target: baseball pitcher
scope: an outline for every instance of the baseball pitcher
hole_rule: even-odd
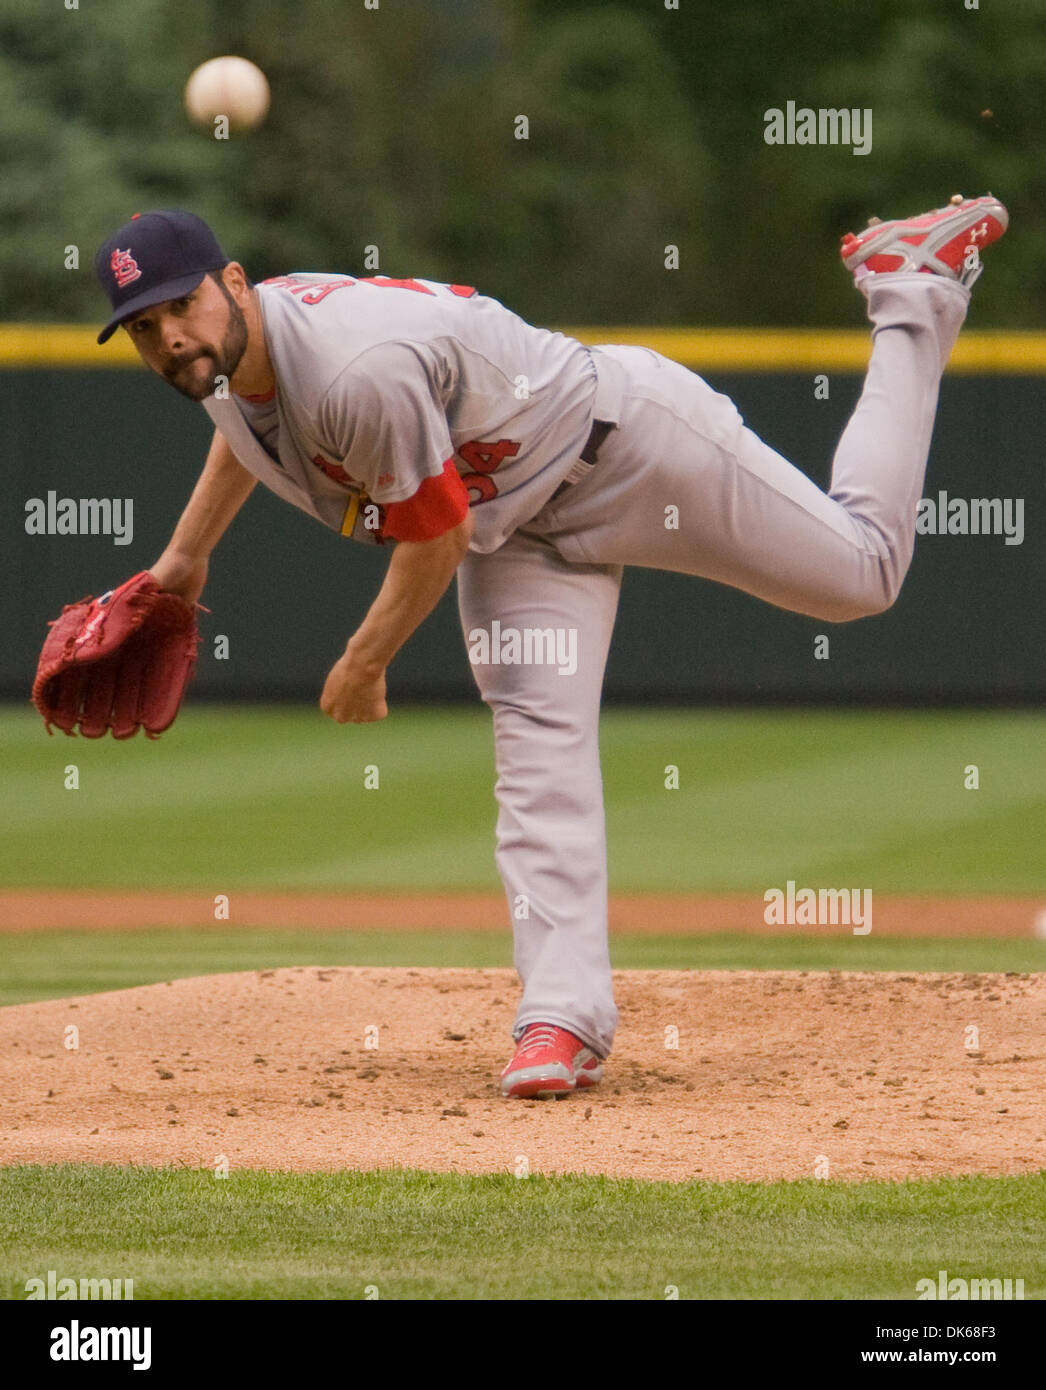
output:
[[[500,1077],[504,1096],[563,1096],[599,1082],[617,1027],[607,936],[607,873],[598,733],[602,680],[625,565],[655,567],[720,581],[788,610],[839,623],[882,612],[895,601],[909,566],[941,375],[964,319],[983,250],[1004,234],[1009,216],[998,199],[954,197],[947,207],[844,237],[841,257],[867,301],[873,348],[863,391],[836,449],[827,493],[746,428],[733,403],[692,372],[644,347],[582,344],[534,326],[468,285],[322,273],[290,274],[255,285],[196,216],[171,210],[138,215],[103,243],[95,267],[113,308],[99,343],[122,328],[148,367],[206,410],[215,428],[205,466],[167,547],[152,567],[102,598],[69,607],[51,628],[33,694],[48,723],[91,736],[162,732],[173,719],[196,657],[195,606],[205,586],[210,554],[258,481],[343,536],[389,549],[388,569],[376,599],[327,677],[319,704],[338,723],[365,723],[386,717],[386,669],[457,575],[460,615],[479,692],[493,714],[497,775],[497,861],[511,911],[522,996],[512,1031],[517,1050]]]

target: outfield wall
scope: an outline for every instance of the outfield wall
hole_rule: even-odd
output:
[[[767,701],[1040,702],[1046,692],[1046,649],[1041,618],[1046,579],[1044,439],[1046,435],[1046,335],[969,334],[944,381],[925,496],[1009,501],[1011,535],[921,535],[903,594],[889,614],[836,627],[778,611],[747,596],[696,579],[637,570],[627,572],[606,686],[610,699]],[[163,547],[203,461],[211,431],[205,414],[138,367],[118,337],[112,354],[96,348],[84,329],[0,328],[0,437],[6,504],[0,566],[9,615],[0,661],[0,696],[26,699],[46,623],[66,602],[113,585],[152,562]],[[214,556],[196,693],[217,698],[312,698],[377,590],[385,562],[383,554],[342,539],[259,488]],[[697,332],[601,329],[572,331],[588,342],[637,340],[676,356],[735,399],[749,425],[824,486],[835,442],[856,399],[869,344],[866,333]],[[475,698],[452,591],[395,662],[392,689],[397,698]],[[26,503],[50,491],[60,497],[133,498],[133,539],[26,534]],[[215,659],[213,638],[228,636],[229,659]],[[815,659],[815,638],[827,634],[829,659]]]

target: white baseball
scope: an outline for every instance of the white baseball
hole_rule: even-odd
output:
[[[216,117],[223,116],[228,119],[230,129],[243,131],[253,129],[264,119],[270,104],[270,88],[264,73],[253,63],[241,57],[228,55],[209,60],[194,70],[187,82],[184,99],[187,112],[194,121],[203,126],[213,126]]]

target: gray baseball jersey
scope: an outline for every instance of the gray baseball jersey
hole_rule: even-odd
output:
[[[397,280],[304,273],[268,280],[257,287],[267,346],[276,377],[275,393],[267,399],[211,396],[203,405],[241,463],[273,491],[343,534],[359,540],[426,539],[460,520],[467,504],[475,509],[472,550],[488,554],[538,511],[565,478],[582,476],[589,466],[579,461],[594,417],[615,421],[623,387],[618,363],[560,333],[533,327],[497,301],[468,287],[425,280]]]
[[[787,609],[838,622],[884,610],[894,599],[910,562],[941,374],[965,315],[969,290],[934,274],[873,274],[863,286],[875,332],[865,388],[835,452],[828,494],[746,428],[733,404],[692,372],[648,349],[603,344],[595,349],[528,325],[501,305],[462,286],[302,275],[269,282],[258,289],[277,385],[271,401],[210,398],[204,405],[242,463],[274,491],[336,529],[361,539],[422,537],[472,505],[477,524],[472,546],[458,570],[459,610],[477,685],[494,718],[498,798],[497,861],[512,914],[516,964],[524,986],[513,1035],[535,1021],[565,1027],[602,1058],[611,1050],[618,1020],[608,950],[606,848],[598,737],[602,685],[624,567],[632,565],[684,572],[731,585]],[[579,459],[594,418],[615,424],[594,466]],[[577,484],[553,498],[564,478]],[[369,528],[367,510],[383,516]]]

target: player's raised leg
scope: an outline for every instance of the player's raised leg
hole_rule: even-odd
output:
[[[522,529],[491,555],[470,553],[458,571],[459,605],[463,629],[480,694],[493,712],[497,771],[497,859],[513,925],[516,967],[525,988],[512,1033],[519,1040],[528,1025],[541,1024],[568,1031],[576,1041],[574,1059],[582,1044],[603,1058],[609,1053],[617,1022],[608,954],[605,832],[598,739],[599,707],[606,658],[616,615],[621,576],[620,567],[568,565],[549,543]],[[549,1051],[550,1081],[569,1081],[570,1064],[558,1055],[569,1040],[558,1037]]]
[[[883,224],[843,244],[844,261],[858,275],[873,326],[872,353],[862,395],[836,449],[828,494],[745,427],[732,404],[692,373],[654,353],[611,347],[628,366],[631,385],[618,431],[612,432],[591,475],[541,514],[538,520],[564,556],[592,562],[630,564],[687,572],[726,583],[787,609],[836,622],[881,612],[894,602],[909,566],[942,373],[966,314],[970,281],[979,273],[979,252],[1005,231],[1007,213],[995,199],[966,201],[907,222]]]

